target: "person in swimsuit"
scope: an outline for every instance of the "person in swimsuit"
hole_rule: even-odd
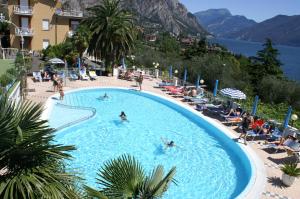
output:
[[[119,117],[120,117],[122,121],[126,121],[127,119],[127,117],[124,111],[122,111]]]

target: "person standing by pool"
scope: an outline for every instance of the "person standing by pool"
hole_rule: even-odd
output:
[[[59,92],[60,96],[60,100],[63,100],[64,96],[63,85],[63,80],[59,80],[61,81],[59,82],[57,87],[58,87]]]
[[[247,140],[247,132],[252,121],[252,119],[250,115],[250,113],[246,113],[246,114],[243,118],[241,125],[242,125],[242,132],[240,136],[239,135],[239,139],[244,138],[244,144],[247,145],[246,140],[247,142],[246,138]]]
[[[53,84],[54,92],[56,91],[56,87],[58,90],[58,86],[59,84],[58,79],[56,74],[54,74],[53,77]]]
[[[137,79],[138,84],[139,82],[140,92],[142,90],[142,86],[143,78],[142,72],[140,72],[140,74],[138,78]]]

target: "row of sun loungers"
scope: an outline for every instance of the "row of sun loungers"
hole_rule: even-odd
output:
[[[210,100],[206,97],[202,90],[198,90],[198,94],[195,96],[186,96],[185,89],[188,87],[183,87],[177,86],[172,82],[163,82],[154,87],[161,89],[167,93],[175,97],[182,97],[183,101],[187,102],[192,105],[195,105],[195,109],[202,112],[206,115],[213,117],[220,120],[223,124],[228,125],[235,125],[239,126],[241,124],[243,116],[246,112],[240,108],[238,108],[237,104],[231,104],[229,108],[226,109],[223,104],[219,103],[210,103]],[[255,119],[247,133],[246,139],[249,138],[253,141],[256,139],[263,139],[267,143],[271,142],[272,143],[264,145],[265,148],[274,148],[276,152],[281,149],[287,151],[288,155],[294,155],[297,159],[297,161],[300,161],[300,146],[299,141],[295,141],[287,140],[282,144],[276,144],[272,142],[278,142],[292,134],[287,127],[284,131],[281,131],[273,124],[268,121],[264,121],[261,119]],[[227,111],[232,109],[236,106],[234,114]]]
[[[93,80],[97,79],[98,76],[97,76],[95,71],[89,71],[89,75],[88,76],[85,70],[80,70],[79,72],[79,76],[76,72],[77,71],[69,71],[69,75],[68,76],[70,80],[79,80],[77,79],[86,80]],[[45,73],[44,72],[44,76],[40,71],[34,71],[33,74],[33,80],[36,82],[48,81],[52,79],[51,78],[49,74]],[[61,79],[64,79],[65,77],[65,73],[62,71],[58,71],[57,73],[57,77]]]

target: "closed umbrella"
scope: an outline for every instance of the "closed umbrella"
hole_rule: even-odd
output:
[[[123,56],[122,61],[122,67],[125,71],[126,68],[125,59]]]
[[[255,98],[253,105],[251,114],[254,116],[255,114],[256,116],[257,109],[259,98],[260,97],[256,95]]]
[[[213,94],[214,97],[216,97],[218,88],[218,84],[219,80],[216,80],[214,89]]]
[[[78,56],[77,62],[78,68],[80,71],[81,67],[81,61],[79,57]]]
[[[232,99],[246,99],[246,95],[241,91],[233,88],[225,88],[220,91],[220,92],[223,96],[228,97]]]
[[[183,80],[184,84],[185,84],[187,80],[187,69],[185,67]]]
[[[284,123],[283,125],[284,129],[288,127],[289,121],[291,117],[292,109],[291,105],[290,107],[289,105],[288,111],[285,118]]]
[[[196,86],[197,91],[199,87],[200,78],[200,75],[197,76],[196,85],[195,83]]]
[[[169,71],[169,78],[172,79],[172,66],[170,66]]]

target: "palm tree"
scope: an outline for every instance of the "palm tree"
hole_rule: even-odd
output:
[[[127,199],[149,199],[160,198],[167,189],[171,182],[176,183],[173,178],[177,169],[174,166],[164,177],[164,171],[162,166],[159,166],[153,170],[150,176],[146,176],[144,170],[139,162],[136,161],[135,158],[128,155],[124,155],[116,159],[111,160],[104,164],[103,168],[99,171],[98,176],[98,184],[104,187],[99,191],[87,186],[85,188],[87,193],[91,197],[102,199],[114,198]]]
[[[108,67],[113,65],[118,60],[123,56],[133,49],[136,34],[135,28],[133,22],[133,18],[131,14],[120,8],[120,0],[102,0],[102,4],[87,9],[89,17],[82,22],[87,25],[90,30],[92,35],[88,48],[88,53],[93,54],[100,54],[105,60],[105,66]]]
[[[54,134],[54,130],[48,127],[46,120],[41,120],[42,106],[31,102],[13,103],[8,100],[7,95],[0,98],[0,186],[0,198],[7,199],[16,198],[21,199],[42,198],[51,198],[55,199],[68,198],[78,198],[77,190],[76,192],[73,185],[76,178],[73,174],[65,173],[62,161],[67,158],[71,158],[69,152],[75,149],[73,146],[64,146],[59,144],[55,144],[53,140]]]

